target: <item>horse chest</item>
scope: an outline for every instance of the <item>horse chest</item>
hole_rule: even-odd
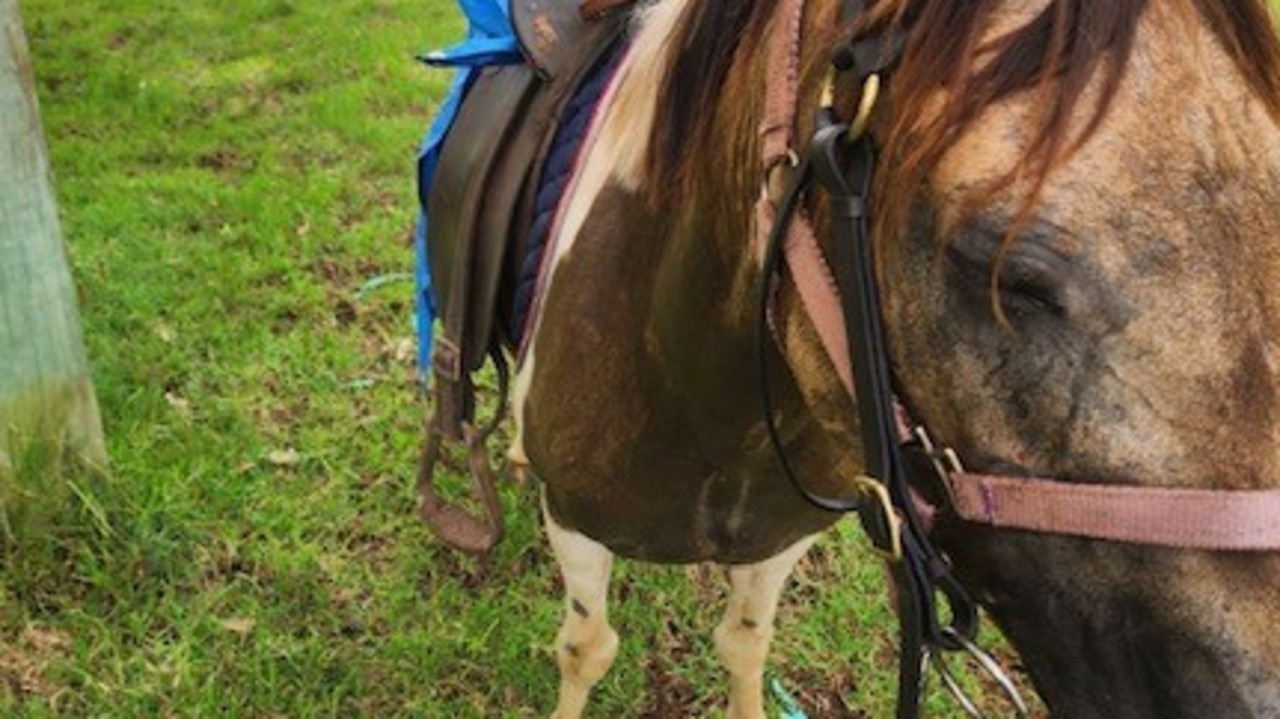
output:
[[[828,525],[833,517],[806,504],[776,472],[775,460],[766,444],[753,385],[749,335],[717,319],[715,290],[706,283],[680,283],[684,296],[672,300],[663,241],[638,228],[661,228],[663,224],[620,190],[607,188],[597,204],[610,210],[593,212],[572,251],[556,265],[521,373],[527,383],[527,396],[517,403],[521,418],[521,444],[536,474],[545,482],[549,507],[558,520],[628,557],[668,562],[713,560],[734,563],[759,560]],[[813,428],[802,427],[796,444],[813,468],[822,464],[825,438]],[[680,313],[666,310],[668,302],[686,309]]]

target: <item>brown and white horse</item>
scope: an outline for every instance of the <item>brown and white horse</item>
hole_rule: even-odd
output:
[[[1280,488],[1280,53],[1262,0],[880,0],[859,27],[892,26],[906,32],[906,48],[871,127],[882,148],[874,206],[882,297],[894,372],[911,412],[981,472],[1142,486],[1232,489]],[[837,517],[807,504],[779,473],[759,409],[755,353],[755,295],[762,268],[754,204],[764,178],[759,136],[769,64],[764,49],[779,23],[773,0],[662,0],[638,14],[631,46],[562,209],[538,311],[513,391],[519,435],[511,456],[543,480],[545,523],[565,580],[566,610],[556,647],[562,680],[556,718],[578,717],[619,645],[607,620],[606,597],[613,555],[660,562],[714,562],[729,566],[732,594],[714,644],[731,677],[728,717],[763,717],[762,673],[779,595],[794,564]],[[961,521],[942,506],[934,537],[1016,647],[1052,714],[1064,717],[1280,717],[1280,555],[1270,552],[1211,552],[997,529]],[[863,469],[856,412],[791,282],[782,282],[773,318],[776,347],[775,405],[787,453],[806,482],[833,493]],[[839,0],[810,0],[804,14],[797,137],[805,137],[833,46],[857,28],[841,27]]]

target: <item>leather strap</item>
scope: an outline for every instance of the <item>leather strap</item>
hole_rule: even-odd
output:
[[[788,170],[789,180],[776,205],[769,179],[756,209],[762,228],[771,228],[764,248],[760,301],[760,361],[763,408],[769,433],[785,474],[804,498],[829,511],[856,511],[873,544],[889,557],[888,568],[897,590],[895,598],[900,630],[897,719],[917,719],[926,668],[939,652],[971,646],[978,624],[977,606],[949,572],[948,564],[931,543],[908,482],[907,456],[901,444],[900,413],[890,387],[890,369],[884,348],[869,231],[868,203],[876,152],[867,136],[850,146],[846,140],[849,130],[827,107],[819,113],[816,130],[803,159],[797,158],[790,145],[797,103],[796,73],[804,0],[781,0],[776,11],[770,49],[770,67],[783,67],[783,72],[770,74],[766,94],[766,119],[761,128],[763,170],[769,178],[789,156],[799,163]],[[813,492],[793,473],[772,420],[764,346],[764,320],[781,254],[785,256],[803,305],[809,313],[846,389],[856,397],[869,477],[860,482],[865,494],[848,497],[826,497]],[[831,202],[837,257],[833,274],[800,205],[810,185],[825,188]],[[846,12],[861,12],[862,4],[852,2]]]
[[[791,220],[782,249],[795,288],[806,313],[815,327],[825,352],[831,360],[841,383],[850,396],[854,396],[853,371],[848,354],[848,345],[839,296],[833,273],[822,251],[813,228],[804,213],[798,213]],[[758,226],[763,229],[776,226],[779,214],[772,200],[763,195],[757,204]]]
[[[469,553],[483,555],[497,545],[505,535],[505,523],[497,490],[497,477],[488,457],[487,440],[505,418],[507,392],[509,384],[509,368],[501,350],[495,349],[490,355],[498,382],[498,408],[487,425],[480,427],[473,425],[475,394],[469,373],[452,382],[437,371],[436,406],[425,427],[418,469],[419,512],[422,518],[434,534],[447,544]],[[478,516],[447,500],[436,489],[436,469],[441,452],[457,446],[464,451],[483,514]],[[448,414],[450,396],[460,393],[469,408],[465,417]]]
[[[805,0],[779,0],[767,46],[767,68],[785,68],[781,73],[770,73],[766,85],[765,118],[760,127],[762,170],[766,181],[756,207],[758,239],[762,249],[768,246],[771,229],[778,226],[778,205],[783,202],[784,185],[770,181],[782,173],[797,174],[797,168],[787,162],[800,162],[793,145],[798,106],[800,48],[802,37]],[[832,361],[841,382],[850,395],[854,395],[853,372],[848,353],[848,344],[836,281],[806,214],[797,210],[787,226],[783,252],[796,289],[806,313],[816,327],[825,351]]]
[[[771,171],[793,153],[793,143],[799,84],[799,69],[805,0],[779,0],[773,19],[775,25],[770,34],[767,50],[770,73],[766,88],[764,119],[760,127],[761,151],[766,173]]]
[[[898,407],[891,385],[891,372],[875,274],[874,249],[870,238],[868,206],[876,157],[872,140],[865,135],[848,144],[849,126],[821,116],[809,153],[816,179],[829,196],[832,216],[835,277],[840,288],[849,352],[855,366],[854,379],[867,474],[889,495],[889,503],[868,503],[858,511],[864,527],[881,550],[888,548],[884,539],[876,535],[883,527],[898,524],[890,538],[899,548],[888,567],[898,589],[897,601],[900,627],[898,719],[918,718],[925,668],[931,655],[959,648],[953,637],[972,642],[976,637],[978,617],[976,604],[951,573],[948,561],[929,539],[928,528],[916,508],[917,499],[910,487],[914,463],[908,454],[916,449],[901,442]]]
[[[957,473],[948,478],[956,515],[968,521],[1003,528],[1177,548],[1224,551],[1280,551],[1280,490],[1219,490],[1164,488],[1068,483],[1057,480]]]

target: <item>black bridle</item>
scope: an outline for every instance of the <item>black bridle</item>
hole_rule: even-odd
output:
[[[870,222],[870,199],[877,154],[874,139],[860,126],[865,119],[843,122],[831,106],[820,107],[807,150],[792,169],[768,242],[759,292],[758,343],[762,403],[769,435],[785,474],[807,500],[826,511],[856,512],[874,547],[885,556],[897,590],[897,611],[900,627],[898,719],[918,718],[927,666],[933,665],[944,683],[971,715],[981,715],[941,658],[945,652],[966,652],[1001,686],[1021,715],[1027,708],[1002,670],[975,644],[979,621],[977,604],[955,578],[945,555],[933,544],[913,496],[911,477],[930,472],[949,471],[922,430],[905,442],[900,436],[898,414],[880,303]],[[858,481],[859,493],[849,498],[817,495],[792,471],[776,427],[769,388],[767,315],[790,224],[811,190],[819,187],[828,201],[832,231],[831,262],[840,296],[849,346],[866,470]],[[850,77],[863,88],[893,68],[902,53],[902,37],[891,34],[867,37],[842,46],[833,57],[833,76]],[[864,13],[865,1],[849,0],[843,10],[847,22]]]

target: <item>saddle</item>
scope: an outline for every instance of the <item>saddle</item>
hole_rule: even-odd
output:
[[[507,374],[504,351],[520,341],[512,327],[515,299],[542,170],[565,107],[586,74],[614,44],[625,26],[626,13],[613,11],[630,3],[624,0],[511,0],[510,17],[526,63],[483,68],[474,80],[445,139],[429,196],[421,198],[429,218],[427,245],[436,299],[443,322],[431,365],[435,384],[434,411],[427,427],[419,469],[420,510],[427,524],[444,542],[470,553],[485,553],[501,539],[504,525],[485,442],[502,418],[502,405],[487,427],[476,427],[476,387],[473,376],[491,357],[498,373],[500,402],[505,403]],[[435,488],[435,467],[445,443],[463,443],[485,516],[479,518],[444,499]]]

